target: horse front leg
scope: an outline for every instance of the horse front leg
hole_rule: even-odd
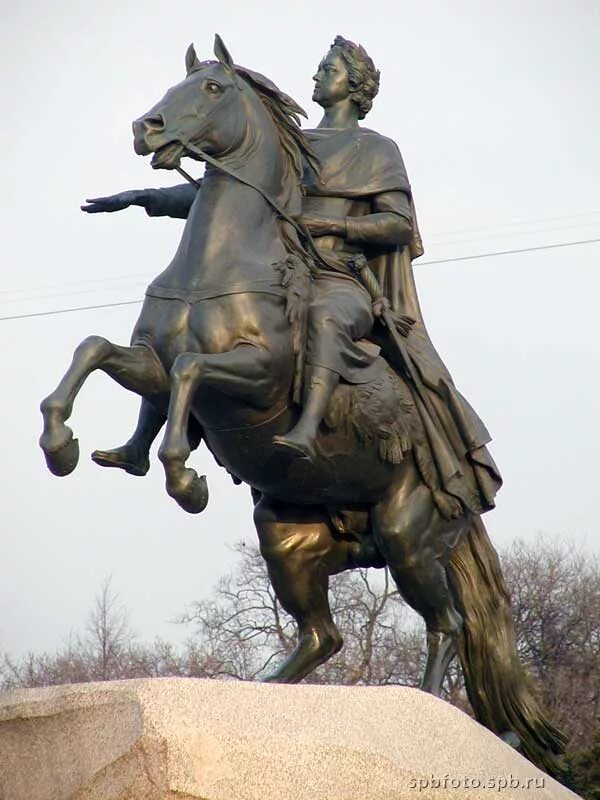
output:
[[[202,386],[218,389],[226,394],[260,406],[268,405],[273,393],[272,376],[272,359],[267,349],[258,345],[243,344],[230,351],[214,354],[183,353],[177,357],[171,370],[170,401],[165,434],[157,455],[165,468],[167,493],[188,513],[198,513],[204,510],[208,501],[208,493],[205,476],[199,477],[195,470],[185,466],[191,451],[188,435],[188,423],[195,394]]]
[[[104,371],[123,387],[143,396],[150,396],[169,391],[169,378],[157,356],[149,347],[140,345],[128,347],[116,345],[103,337],[89,336],[75,350],[71,365],[54,391],[42,401],[40,408],[43,417],[44,427],[39,443],[45,455],[48,467],[54,475],[63,476],[70,474],[78,463],[79,447],[71,429],[64,423],[71,415],[75,398],[89,375],[97,369]]]

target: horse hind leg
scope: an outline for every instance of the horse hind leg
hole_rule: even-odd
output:
[[[297,643],[294,649],[273,672],[263,679],[268,682],[297,683],[339,651],[343,644],[342,637],[332,618],[328,597],[328,576],[345,568],[347,559],[345,544],[334,539],[324,511],[308,507],[299,507],[271,501],[264,497],[255,506],[254,519],[259,538],[261,552],[267,564],[270,579],[279,603],[295,620],[298,630]]]
[[[469,523],[466,519],[448,521],[443,519],[435,507],[430,491],[414,475],[412,480],[395,489],[372,511],[372,522],[377,544],[384,556],[401,595],[425,620],[427,635],[427,660],[421,683],[421,689],[437,696],[441,695],[443,682],[448,666],[457,654],[463,619],[455,605],[446,572],[446,565],[452,549],[443,542],[456,540]]]
[[[55,390],[42,401],[40,408],[43,417],[44,427],[39,442],[51,472],[59,477],[71,473],[78,463],[79,449],[77,440],[73,438],[73,431],[64,423],[71,415],[75,399],[88,376],[97,369],[104,371],[123,387],[147,397],[169,391],[168,377],[158,358],[150,348],[142,345],[127,347],[116,345],[103,337],[89,336],[76,349],[70,366]]]

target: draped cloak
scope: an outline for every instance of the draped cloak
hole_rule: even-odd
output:
[[[394,209],[409,218],[412,224],[412,241],[406,246],[384,248],[365,245],[364,253],[395,313],[411,316],[416,321],[406,341],[406,350],[414,368],[418,373],[429,402],[425,403],[412,386],[412,392],[425,434],[430,470],[426,482],[434,491],[440,490],[460,499],[465,507],[474,513],[479,514],[494,507],[494,498],[502,483],[501,476],[486,446],[491,438],[485,426],[468,402],[456,388],[449,373],[432,343],[424,323],[415,285],[412,262],[424,253],[418,228],[411,188],[400,152],[393,141],[367,128],[347,129],[318,129],[304,131],[321,162],[321,169],[318,175],[307,167],[303,181],[307,195],[349,198],[368,200],[381,193],[402,192],[406,201],[405,208]],[[349,218],[349,231],[354,221],[360,226],[359,218]],[[383,350],[394,349],[390,340]]]

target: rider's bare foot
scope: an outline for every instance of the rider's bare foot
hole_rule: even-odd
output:
[[[276,450],[293,458],[300,459],[305,459],[310,462],[314,462],[316,455],[313,442],[309,438],[296,433],[293,431],[286,435],[273,437],[273,444]]]
[[[99,450],[94,451],[91,455],[92,460],[97,464],[104,467],[111,467],[123,469],[129,474],[136,476],[145,476],[149,470],[150,465],[147,451],[144,451],[136,445],[129,443],[121,447],[105,451]]]

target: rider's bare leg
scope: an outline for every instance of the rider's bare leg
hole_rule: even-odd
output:
[[[202,386],[219,389],[225,394],[243,399],[258,406],[268,407],[275,401],[272,359],[268,350],[262,346],[245,343],[228,352],[212,354],[183,353],[178,356],[171,370],[170,399],[166,430],[158,455],[165,468],[167,492],[189,513],[198,513],[205,508],[208,497],[204,478],[199,478],[194,469],[186,469],[185,463],[191,452],[188,427],[194,395]]]
[[[315,456],[314,446],[320,424],[327,411],[332,396],[340,380],[340,376],[335,372],[324,367],[309,367],[306,374],[303,409],[301,416],[294,428],[283,436],[274,436],[273,443],[276,448],[296,457],[314,460]]]
[[[445,566],[450,555],[449,548],[443,547],[443,536],[454,538],[460,535],[461,529],[467,530],[469,522],[466,517],[449,522],[443,519],[435,507],[430,491],[416,480],[402,482],[398,489],[389,493],[372,512],[372,522],[377,543],[388,564],[400,592],[406,601],[423,617],[426,624],[428,657],[421,685],[422,689],[439,697],[447,668],[457,652],[463,619],[455,606],[448,582]],[[452,526],[459,526],[455,531],[451,530]]]
[[[269,682],[296,683],[342,648],[343,640],[331,616],[328,597],[329,574],[344,569],[346,559],[345,544],[334,538],[324,511],[315,508],[293,506],[268,500],[263,496],[255,506],[254,519],[260,542],[261,552],[267,564],[270,580],[280,604],[296,621],[298,628],[297,642],[293,650],[265,680]]]
[[[147,346],[135,346],[127,347],[116,345],[102,337],[92,336],[85,339],[76,349],[70,366],[55,390],[40,405],[45,426],[40,441],[49,468],[55,475],[67,475],[74,469],[78,460],[78,443],[73,437],[72,430],[64,423],[71,415],[74,401],[87,377],[95,370],[99,369],[105,372],[123,387],[143,396],[151,396],[169,391],[169,378],[156,354]]]
[[[120,468],[135,476],[143,476],[148,472],[150,464],[149,457],[151,445],[162,428],[166,420],[166,415],[158,410],[153,403],[146,399],[142,398],[136,429],[130,439],[122,446],[108,450],[97,450],[92,453],[92,460],[100,466]]]

